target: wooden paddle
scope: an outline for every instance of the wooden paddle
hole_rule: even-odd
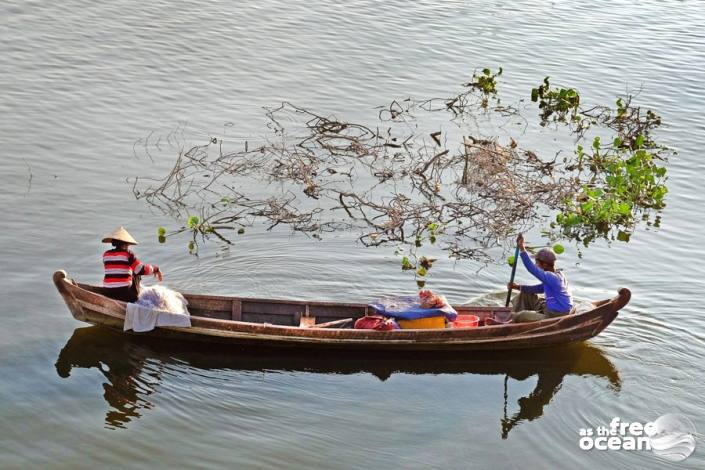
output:
[[[514,282],[516,271],[517,266],[519,258],[519,248],[518,243],[515,249],[514,259],[514,263],[512,267],[511,275],[509,283],[510,285]],[[506,300],[505,307],[509,306],[511,299],[512,288],[508,286],[508,291]],[[518,236],[518,238],[522,236],[521,233]]]

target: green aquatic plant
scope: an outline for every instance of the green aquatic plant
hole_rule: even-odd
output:
[[[539,103],[541,125],[545,125],[551,117],[556,121],[564,122],[567,120],[574,120],[579,119],[578,113],[580,102],[580,95],[574,88],[552,88],[550,84],[549,77],[545,77],[543,83],[531,91],[531,101]]]
[[[473,75],[472,80],[468,85],[479,89],[485,94],[495,94],[497,91],[497,78],[503,74],[503,70],[500,66],[498,70],[495,74],[488,68],[484,68],[481,74],[475,73]]]
[[[425,243],[433,245],[437,242],[437,237],[443,234],[444,229],[438,222],[429,222],[415,236],[413,246],[410,247],[407,254],[402,257],[401,266],[401,271],[413,271],[417,282],[417,286],[421,288],[425,286],[429,272],[433,266],[433,263],[438,260],[418,253],[418,249],[423,247]],[[398,249],[397,254],[402,253]]]
[[[644,139],[637,139],[633,148],[621,146],[621,142],[618,138],[610,148],[602,148],[597,137],[590,152],[586,153],[582,147],[578,147],[577,151],[580,170],[586,173],[585,182],[575,197],[566,199],[552,227],[560,229],[562,237],[579,241],[587,246],[598,237],[628,242],[635,223],[639,220],[649,220],[651,210],[659,210],[665,207],[664,199],[668,191],[666,184],[666,168],[658,164],[659,158],[653,153],[640,147]]]
[[[195,229],[198,227],[200,220],[198,216],[190,216],[188,219],[187,224],[190,229]]]
[[[187,246],[188,252],[193,255],[198,256],[199,242],[206,242],[212,235],[227,245],[232,245],[232,241],[222,235],[221,231],[230,230],[235,230],[235,226],[229,224],[240,218],[231,216],[223,217],[219,217],[222,213],[218,212],[204,217],[192,215],[186,219],[186,224],[182,226],[168,235],[172,236],[184,233],[189,233],[191,237]],[[159,243],[165,243],[167,239],[167,232],[163,226],[157,229]],[[243,226],[236,230],[238,235],[242,235],[246,232]]]
[[[479,73],[475,72],[472,77],[472,80],[465,85],[481,92],[483,96],[481,103],[481,108],[487,108],[489,98],[497,95],[497,86],[498,78],[502,75],[503,71],[502,67],[499,67],[498,71],[494,74],[489,68],[485,68]]]

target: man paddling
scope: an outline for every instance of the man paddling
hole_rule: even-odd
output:
[[[517,239],[517,245],[520,251],[521,260],[528,271],[542,283],[534,285],[520,285],[516,283],[509,283],[507,288],[521,291],[513,301],[514,312],[513,317],[514,322],[528,322],[541,320],[569,314],[573,309],[573,303],[566,275],[560,270],[555,269],[556,256],[551,248],[543,248],[535,255],[536,265],[531,259],[525,248],[523,236],[519,235]],[[543,293],[546,298],[539,298],[538,293]]]
[[[158,266],[142,263],[129,248],[130,245],[136,245],[137,241],[122,227],[120,227],[102,239],[102,243],[112,243],[113,248],[104,252],[103,257],[105,272],[103,285],[105,294],[109,297],[127,302],[135,302],[139,296],[141,276],[153,274],[161,281],[162,274]]]

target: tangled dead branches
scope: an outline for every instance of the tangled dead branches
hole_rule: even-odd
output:
[[[279,108],[268,111],[271,126],[282,139],[245,151],[224,154],[216,141],[180,153],[170,173],[157,184],[139,188],[135,181],[135,195],[179,217],[199,211],[204,227],[213,231],[223,230],[226,222],[248,226],[258,219],[267,221],[269,229],[282,224],[296,231],[319,235],[323,231],[361,229],[360,242],[369,246],[390,243],[412,243],[429,224],[436,223],[443,227],[444,248],[459,257],[473,256],[511,235],[517,227],[532,225],[540,205],[554,206],[574,188],[554,172],[555,164],[541,161],[530,152],[491,140],[468,137],[458,149],[443,148],[437,139],[424,139],[412,134],[399,133],[392,126],[383,131],[319,115],[284,102]],[[280,123],[284,114],[298,118],[294,132],[304,131],[303,137],[288,142],[287,131]],[[479,246],[466,247],[468,240]]]
[[[498,138],[470,135],[461,129],[455,132],[426,129],[418,121],[418,113],[447,112],[452,121],[465,116],[491,115],[524,119],[515,107],[490,104],[488,94],[477,87],[470,87],[454,98],[395,101],[380,110],[378,125],[374,127],[320,115],[287,102],[265,112],[272,137],[256,148],[226,153],[222,141],[216,138],[179,154],[169,175],[157,182],[134,181],[134,195],[178,218],[199,213],[198,229],[204,234],[213,233],[224,240],[223,231],[264,221],[270,230],[280,224],[315,237],[335,230],[359,230],[359,241],[366,246],[392,244],[418,246],[422,237],[438,244],[453,257],[487,260],[487,251],[509,239],[518,231],[544,224],[546,216],[561,210],[588,182],[577,157],[547,158],[520,147],[513,137],[502,143]],[[657,123],[634,120],[634,109],[628,101],[621,103],[616,115],[603,106],[581,111],[582,122],[572,131],[581,139],[589,124],[598,122],[622,135],[622,141],[637,138],[634,129],[647,134]]]

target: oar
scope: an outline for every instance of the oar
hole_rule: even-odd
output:
[[[518,243],[515,249],[514,260],[514,265],[513,263],[509,284],[513,283],[515,278],[516,270],[519,258],[519,248]],[[512,288],[509,286],[506,300],[505,307],[509,306],[511,299]],[[521,234],[518,235],[521,236]]]

